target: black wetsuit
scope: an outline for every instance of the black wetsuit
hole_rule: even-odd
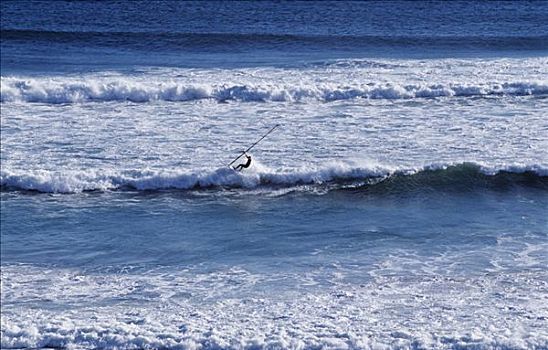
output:
[[[234,169],[238,171],[240,171],[244,168],[248,168],[250,166],[251,162],[251,157],[246,155],[247,159],[247,162],[244,164],[240,164],[235,168]]]

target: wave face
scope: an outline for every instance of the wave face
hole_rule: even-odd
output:
[[[235,84],[230,82],[218,84],[212,83],[159,82],[153,83],[130,79],[88,79],[77,81],[68,81],[49,79],[33,79],[2,78],[1,102],[26,102],[56,104],[87,102],[125,101],[138,102],[163,101],[193,101],[209,99],[221,102],[228,101],[251,102],[290,102],[317,101],[326,102],[357,99],[404,99],[446,97],[501,96],[542,96],[548,94],[548,84],[544,82],[504,82],[420,84],[384,83],[340,84],[334,83],[302,84],[297,86],[280,83],[268,84]]]
[[[213,171],[187,172],[175,171],[67,171],[63,172],[45,171],[30,172],[1,170],[0,184],[3,190],[14,190],[35,191],[47,193],[76,193],[86,191],[129,190],[147,191],[170,190],[195,190],[220,188],[229,189],[241,188],[246,189],[258,189],[288,188],[304,185],[314,185],[323,186],[329,189],[362,189],[373,192],[393,192],[413,190],[427,187],[447,190],[472,188],[480,186],[497,188],[518,185],[548,187],[548,168],[537,166],[508,166],[496,168],[483,167],[473,163],[449,164],[435,164],[413,169],[400,169],[380,166],[370,167],[355,167],[347,164],[339,163],[327,167],[286,171],[276,171],[265,169],[246,172],[237,172],[227,168],[220,168]]]

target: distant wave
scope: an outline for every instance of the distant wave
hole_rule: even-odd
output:
[[[473,163],[445,164],[433,164],[417,168],[402,169],[379,166],[360,167],[341,163],[335,163],[324,167],[293,170],[271,170],[265,169],[243,172],[236,172],[228,168],[221,168],[209,171],[186,172],[174,170],[168,171],[115,171],[111,170],[69,171],[12,171],[3,169],[0,174],[0,186],[2,190],[12,190],[35,191],[47,193],[75,193],[87,191],[130,190],[146,191],[165,190],[193,190],[223,188],[241,188],[246,189],[291,187],[303,185],[314,185],[327,186],[327,189],[358,189],[383,192],[406,191],[428,187],[449,190],[453,188],[462,189],[484,186],[497,188],[512,185],[539,186],[548,190],[548,167],[537,165],[521,166],[486,167]]]
[[[336,49],[353,49],[383,47],[429,49],[436,48],[453,49],[458,48],[495,50],[500,49],[535,50],[546,50],[548,46],[548,36],[544,35],[519,36],[509,35],[367,35],[310,35],[243,33],[195,33],[173,32],[150,32],[84,31],[76,32],[7,29],[1,31],[2,41],[21,41],[72,44],[83,44],[97,46],[144,50],[208,50],[252,48],[290,48],[309,49],[318,47]]]
[[[366,99],[403,99],[463,96],[505,96],[548,95],[548,83],[539,81],[474,83],[464,84],[451,83],[439,84],[417,84],[367,83],[350,85],[331,83],[293,85],[277,83],[260,85],[256,84],[236,84],[232,83],[202,84],[175,82],[148,82],[119,78],[101,79],[89,78],[82,81],[62,79],[24,79],[8,77],[1,77],[1,102],[30,102],[56,104],[67,103],[117,101],[145,102],[154,101],[191,101],[209,99],[218,101],[263,102],[298,102],[310,100],[326,102],[361,98]]]

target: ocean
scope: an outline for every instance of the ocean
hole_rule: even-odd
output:
[[[1,349],[548,349],[548,1],[424,1],[304,2],[55,1],[1,1],[1,173]],[[275,129],[250,150],[252,165],[238,173],[227,165],[276,125]]]

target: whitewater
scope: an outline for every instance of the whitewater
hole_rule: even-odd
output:
[[[66,2],[2,1],[0,99],[0,194],[1,312],[0,349],[447,349],[548,349],[548,49],[547,2],[248,2]],[[238,173],[227,165],[276,124],[277,128],[251,150],[252,166]]]
[[[296,69],[249,68],[204,70],[200,69],[164,69],[146,70],[140,74],[122,75],[115,72],[80,76],[38,77],[2,77],[1,102],[27,102],[60,104],[84,102],[129,101],[133,102],[214,100],[220,102],[234,101],[243,102],[328,102],[342,100],[369,99],[405,99],[447,97],[469,97],[546,95],[548,91],[547,72],[548,61],[544,58],[500,59],[462,60],[449,59],[420,61],[388,60],[337,60],[314,64]]]

